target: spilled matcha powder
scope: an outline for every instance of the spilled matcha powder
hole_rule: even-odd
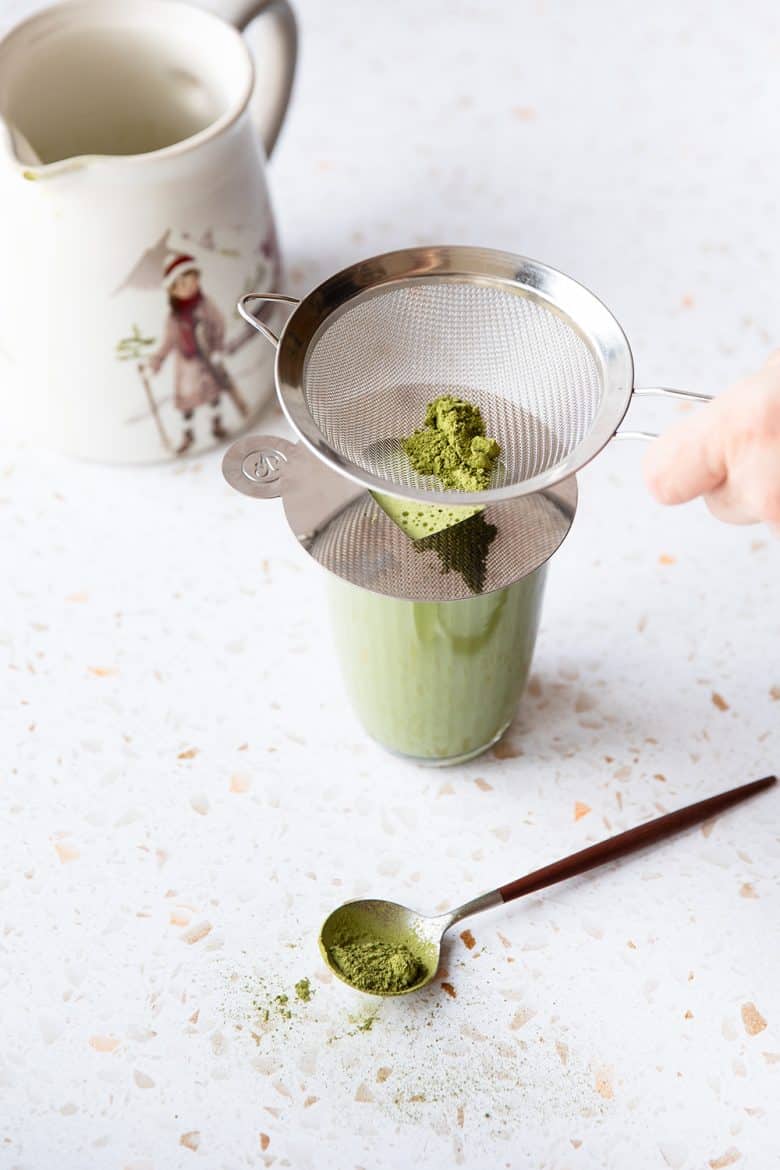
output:
[[[274,1002],[280,1016],[285,1019],[292,1019],[292,1013],[289,1007],[289,997],[285,994],[280,994],[274,997]]]
[[[414,468],[420,475],[435,475],[444,486],[453,490],[475,492],[488,488],[495,461],[501,452],[498,442],[486,436],[484,420],[478,407],[450,395],[443,395],[432,401],[427,407],[423,429],[417,430],[401,444]]]
[[[294,988],[296,996],[301,1001],[306,1003],[310,1002],[314,993],[308,978],[303,978],[296,983]]]
[[[391,994],[401,992],[415,985],[425,974],[425,968],[418,958],[404,944],[364,937],[360,938],[343,938],[327,948],[330,959],[350,984],[359,990],[371,994]]]

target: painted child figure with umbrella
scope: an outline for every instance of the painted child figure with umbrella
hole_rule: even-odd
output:
[[[215,356],[225,349],[225,320],[218,307],[201,289],[199,268],[193,256],[183,253],[176,253],[167,260],[164,269],[163,284],[167,291],[170,309],[160,347],[147,361],[153,373],[158,373],[169,354],[174,352],[174,404],[183,415],[184,427],[177,454],[185,453],[195,443],[194,414],[199,406],[211,406],[211,431],[215,438],[222,439],[229,435],[222,422],[220,406],[221,395],[227,392],[243,416],[247,414],[247,406],[221,361]]]

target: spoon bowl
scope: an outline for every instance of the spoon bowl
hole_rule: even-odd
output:
[[[420,989],[433,979],[439,966],[442,938],[451,916],[429,917],[396,903],[379,899],[364,899],[345,903],[331,913],[322,925],[318,941],[321,953],[328,967],[340,980],[351,986],[355,986],[341,968],[337,958],[338,950],[345,942],[366,941],[384,942],[396,946],[403,945],[418,962],[421,974],[411,985],[398,991],[372,991],[371,994],[390,996],[406,994]]]

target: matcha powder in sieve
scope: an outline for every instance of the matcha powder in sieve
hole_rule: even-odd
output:
[[[500,453],[500,446],[496,440],[486,437],[484,420],[478,407],[451,395],[443,395],[432,401],[427,408],[423,428],[417,430],[401,444],[415,471],[423,475],[435,475],[445,487],[455,490],[473,492],[488,489],[495,462]]]

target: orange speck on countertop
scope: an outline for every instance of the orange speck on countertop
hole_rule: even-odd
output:
[[[60,842],[54,845],[61,863],[65,864],[79,859],[80,853],[79,849],[72,845],[65,842]]]
[[[574,709],[576,713],[582,714],[592,710],[597,706],[596,700],[591,695],[582,690],[576,697]]]
[[[712,692],[711,696],[711,700],[714,706],[721,711],[725,711],[729,710],[729,703],[717,692]]]
[[[230,792],[236,794],[244,794],[249,791],[250,785],[250,779],[245,774],[237,773],[231,776],[229,788]]]
[[[470,950],[474,948],[476,944],[476,940],[470,929],[466,929],[460,933],[460,937],[466,947]]]
[[[178,753],[177,758],[183,760],[187,760],[192,759],[196,757],[198,753],[198,748],[190,748]]]
[[[196,1152],[200,1144],[200,1131],[188,1131],[180,1136],[179,1143],[180,1145]]]
[[[89,666],[87,671],[95,677],[103,678],[118,674],[118,669],[115,667]]]
[[[520,1007],[514,1014],[510,1023],[511,1030],[518,1030],[523,1027],[537,1014],[534,1010],[526,1007]]]
[[[747,1002],[741,1006],[741,1014],[744,1027],[748,1035],[753,1036],[758,1034],[764,1030],[767,1026],[767,1022],[757,1008],[755,1004],[751,1002]]]
[[[441,988],[445,991],[448,996],[454,999],[457,998],[457,994],[455,988],[450,982],[444,981],[441,984]]]
[[[505,738],[493,747],[493,754],[496,759],[501,760],[512,759],[520,757],[523,753],[522,749],[516,746]]]
[[[208,922],[203,922],[194,926],[182,936],[182,940],[188,944],[192,944],[196,943],[208,935],[212,929],[212,925]]]
[[[259,1142],[261,1150],[263,1151],[267,1150],[270,1144],[270,1137],[265,1133],[261,1132],[259,1135]]]
[[[735,1147],[729,1147],[726,1152],[718,1157],[709,1160],[708,1164],[711,1170],[725,1170],[725,1168],[734,1164],[741,1159],[741,1152]]]
[[[89,1044],[96,1052],[105,1053],[109,1053],[113,1052],[119,1047],[120,1041],[117,1037],[110,1035],[94,1035],[89,1038]]]
[[[577,800],[574,807],[574,818],[575,822],[578,821],[587,815],[592,811],[590,806],[583,802]]]

